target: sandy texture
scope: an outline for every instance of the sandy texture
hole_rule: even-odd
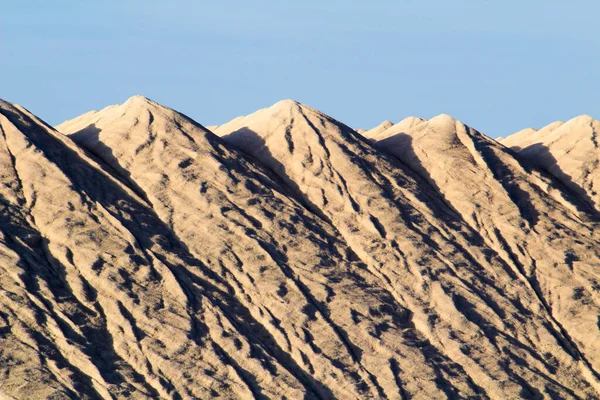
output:
[[[270,398],[305,399],[556,398],[598,398],[598,393],[598,264],[596,211],[553,177],[519,161],[503,146],[445,115],[426,121],[415,117],[362,132],[366,137],[310,107],[288,100],[217,127],[206,128],[178,112],[136,95],[122,104],[87,113],[57,127],[61,134],[19,106],[0,102],[0,219],[0,398]]]
[[[600,121],[586,115],[582,115],[565,122],[557,121],[537,131],[531,128],[512,135],[500,141],[506,146],[510,147],[532,163],[549,172],[585,200],[600,210],[600,154],[598,150],[598,135],[600,131]]]
[[[597,213],[582,200],[571,193],[555,178],[539,172],[518,160],[502,145],[446,115],[441,115],[428,121],[406,129],[393,127],[379,136],[386,138],[375,143],[377,147],[398,157],[437,189],[448,203],[511,268],[515,275],[534,290],[544,307],[567,337],[571,338],[575,349],[583,356],[594,371],[600,370],[600,333],[594,315],[600,315],[600,298],[597,293],[600,279],[599,226],[597,222]]]
[[[560,348],[567,352],[573,346],[546,306],[546,301],[516,267],[508,264],[504,255],[485,243],[481,234],[466,223],[436,190],[403,163],[378,151],[349,128],[317,111],[292,101],[284,101],[240,120],[221,126],[216,133],[253,155],[274,171],[303,198],[308,207],[335,226],[354,252],[395,296],[401,304],[411,310],[416,329],[441,351],[462,367],[479,389],[491,397],[514,396],[545,391],[545,378],[522,365],[531,365],[550,362],[525,351],[535,341],[542,349],[562,336]],[[578,372],[596,385],[596,372],[587,362],[578,363]],[[506,364],[517,347],[523,352],[516,357],[524,362]],[[423,121],[412,118],[405,125],[418,127]],[[543,354],[558,354],[554,350]]]

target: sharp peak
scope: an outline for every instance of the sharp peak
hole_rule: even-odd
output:
[[[134,95],[129,98],[123,103],[119,105],[113,106],[109,106],[99,112],[112,109],[113,107],[117,107],[121,109],[126,112],[136,113],[141,112],[158,112],[162,113],[166,115],[181,114],[179,111],[170,107],[166,106],[151,99],[142,95]]]
[[[270,106],[258,110],[250,114],[238,117],[220,127],[222,128],[227,125],[234,126],[246,123],[257,123],[258,121],[282,119],[296,117],[300,115],[304,118],[309,119],[316,118],[320,120],[320,123],[324,123],[324,121],[352,130],[352,128],[326,113],[315,108],[292,99],[284,99]]]
[[[455,118],[450,115],[443,113],[442,113],[428,120],[425,119],[424,121],[435,124],[453,123],[462,125],[471,129],[476,129],[461,120]]]
[[[152,119],[173,120],[171,119],[185,120],[195,125],[200,126],[204,129],[207,129],[192,118],[173,108],[161,104],[147,97],[140,95],[133,95],[121,104],[111,105],[104,108],[98,111],[93,110],[81,115],[74,119],[63,122],[60,126],[76,120],[81,117],[90,116],[97,120],[102,119],[106,121],[117,121],[126,116],[130,118],[138,118],[142,115],[147,113],[152,114]]]
[[[121,105],[157,105],[161,106],[160,104],[142,95],[137,94],[130,97]]]
[[[303,105],[300,102],[293,99],[289,99],[289,98],[287,99],[283,99],[275,103],[274,105],[291,105]]]
[[[302,103],[292,99],[285,99],[277,102],[271,106],[266,108],[274,111],[285,110],[289,110],[299,108],[311,108],[306,105]]]
[[[365,130],[365,132],[372,131],[370,132],[377,131],[384,131],[390,128],[395,125],[392,121],[388,120],[384,120],[376,126],[373,127],[369,129]]]
[[[258,110],[256,113],[264,112],[265,111],[271,115],[275,114],[284,113],[282,114],[291,113],[296,113],[299,111],[306,114],[316,114],[324,116],[328,116],[327,114],[319,110],[298,101],[291,99],[286,99],[277,102],[271,106],[261,110]]]

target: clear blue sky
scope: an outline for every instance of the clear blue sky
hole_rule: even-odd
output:
[[[4,0],[0,12],[0,97],[23,105],[53,125],[88,111],[121,102],[133,94],[141,94],[185,113],[205,125],[219,124],[289,97],[319,109],[352,126],[369,128],[386,119],[397,121],[411,114],[427,118],[446,112],[495,138],[528,126],[539,127],[553,121],[587,113],[600,119],[600,0],[509,0],[399,1],[305,0],[299,1],[85,0]]]

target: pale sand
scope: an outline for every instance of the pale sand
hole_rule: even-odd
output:
[[[361,134],[318,111],[289,99],[222,125],[206,128],[185,116],[139,95],[124,103],[82,115],[57,127],[59,133],[19,106],[0,102],[1,200],[0,257],[0,397],[15,398],[330,398],[595,398],[599,396],[598,297],[598,213],[556,178],[517,158],[503,146],[444,114],[427,121],[413,116],[397,124],[387,123]]]

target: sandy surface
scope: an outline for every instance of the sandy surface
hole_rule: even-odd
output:
[[[53,129],[19,106],[0,101],[0,218],[0,398],[270,398],[305,399],[556,398],[598,398],[600,361],[598,317],[598,211],[557,177],[447,115],[428,120],[412,117],[395,124],[388,122],[361,134],[313,108],[288,100],[222,125],[206,128],[180,113],[136,95],[124,103],[84,114]]]
[[[511,268],[514,273],[534,290],[555,323],[572,339],[594,370],[600,369],[600,331],[592,315],[600,315],[599,298],[597,294],[600,271],[598,246],[599,240],[597,214],[585,201],[566,190],[557,178],[537,171],[495,141],[445,114],[409,128],[392,127],[381,135],[384,139],[376,142],[377,147],[396,156],[434,186],[451,206]]]
[[[586,115],[582,115],[566,122],[558,121],[536,131],[530,128],[507,137],[500,142],[506,146],[510,147],[530,162],[552,174],[570,189],[596,208],[600,210],[600,156],[598,150],[598,135],[600,131],[600,121]]]

